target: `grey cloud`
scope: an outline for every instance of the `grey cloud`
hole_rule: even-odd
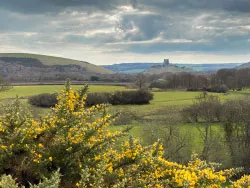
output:
[[[147,40],[152,39],[158,36],[162,31],[166,29],[164,25],[165,20],[166,22],[166,17],[164,20],[164,17],[160,15],[136,15],[138,16],[130,15],[125,15],[120,22],[119,28],[125,32],[134,29],[138,29],[138,32],[132,33],[134,32],[130,33],[129,32],[125,35],[124,39],[130,41],[136,41]]]
[[[0,2],[0,7],[10,10],[20,12],[27,14],[39,14],[49,12],[59,12],[64,10],[68,8],[71,8],[76,9],[74,8],[82,9],[86,8],[91,9],[104,9],[102,10],[114,9],[116,6],[124,4],[124,1],[120,0],[104,0],[106,1],[100,0],[4,0]]]
[[[236,53],[234,54],[241,53],[249,53],[250,43],[245,40],[238,40],[231,42],[227,40],[219,40],[212,44],[200,43],[194,43],[196,42],[190,43],[159,43],[143,45],[139,44],[135,44],[129,45],[125,47],[126,51],[133,52],[133,53],[146,54],[164,52],[173,52],[180,51],[178,52],[184,51],[191,52],[202,52],[211,53],[216,52],[216,53],[220,52],[227,53]]]
[[[4,44],[16,45],[25,47],[30,46],[35,46],[38,48],[46,42],[46,47],[53,43],[53,46],[64,44],[76,44],[97,47],[110,48],[109,50],[139,53],[152,53],[172,51],[195,51],[210,52],[223,51],[246,52],[250,47],[250,23],[249,14],[250,0],[146,0],[129,0],[125,1],[121,0],[2,0],[0,3],[0,35],[4,34],[0,42]],[[125,10],[121,9],[121,5],[132,5],[132,10]],[[38,34],[33,35],[25,35],[33,32]],[[171,43],[166,41],[181,41]],[[180,42],[185,40],[190,42]]]
[[[148,6],[153,7],[158,9],[173,10],[179,10],[181,11],[190,9],[197,10],[201,9],[202,10],[225,10],[229,11],[246,12],[250,13],[250,2],[247,0],[219,0],[221,1],[215,0],[158,0],[154,1],[148,0],[138,0],[137,2],[137,6],[140,7],[144,7]]]
[[[2,0],[0,3],[0,7],[11,10],[26,13],[32,13],[59,12],[67,8],[80,9],[78,10],[88,8],[88,10],[98,10],[96,9],[105,10],[112,10],[119,6],[124,5],[130,5],[134,7],[141,8],[154,8],[162,11],[167,10],[183,11],[191,9],[196,10],[202,9],[203,10],[216,10],[221,9],[221,10],[242,12],[249,13],[250,11],[250,1],[248,0],[194,0],[140,0],[79,0]]]
[[[230,11],[234,11],[241,12],[250,13],[250,1],[248,0],[239,0],[237,1],[233,0],[229,0],[229,2],[224,4],[225,9]]]

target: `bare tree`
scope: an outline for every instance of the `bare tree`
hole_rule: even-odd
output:
[[[136,79],[136,83],[135,83],[138,88],[141,89],[145,87],[146,83],[146,77],[143,73],[139,73],[138,75],[137,73]]]

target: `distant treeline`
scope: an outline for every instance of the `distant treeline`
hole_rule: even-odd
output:
[[[152,82],[151,81],[150,87],[153,87],[165,89],[179,89],[183,88],[193,90],[197,90],[202,88],[206,88],[209,86],[209,82],[208,78],[202,75],[196,75],[189,73],[179,73],[181,74],[176,74],[168,76],[164,79],[159,79]]]
[[[242,90],[242,89],[250,87],[250,70],[249,68],[245,68],[243,69],[221,69],[211,76],[197,75],[189,73],[183,73],[170,75],[163,77],[164,78],[154,80],[150,82],[150,87],[154,88],[169,89],[186,89],[190,91],[195,91],[200,90],[216,92],[225,92],[229,89],[236,90]]]
[[[218,85],[225,84],[229,89],[238,90],[242,90],[242,89],[250,87],[250,68],[244,68],[242,69],[222,69],[218,71],[217,72],[216,74],[212,76],[211,80],[211,84],[214,85]]]

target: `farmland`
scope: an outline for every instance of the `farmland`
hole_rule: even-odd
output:
[[[182,116],[182,109],[191,105],[196,101],[198,97],[202,95],[202,92],[190,92],[182,90],[176,90],[160,91],[153,88],[151,91],[155,97],[146,105],[109,105],[108,110],[110,114],[120,113],[120,114],[114,123],[108,129],[114,133],[123,129],[130,128],[128,136],[123,137],[117,142],[118,146],[122,141],[128,140],[131,136],[139,139],[144,146],[152,144],[159,139],[163,145],[165,153],[164,157],[171,161],[175,161],[184,164],[191,160],[191,156],[196,153],[202,156],[204,152],[204,138],[206,123],[199,122],[195,123],[186,122]],[[62,85],[35,85],[31,86],[15,86],[11,89],[4,92],[0,92],[0,101],[3,103],[9,103],[10,101],[14,101],[16,95],[18,95],[23,104],[30,109],[33,114],[35,119],[40,119],[40,116],[43,116],[49,112],[49,108],[36,107],[28,104],[27,100],[29,96],[45,93],[52,93],[59,92],[65,87]],[[206,161],[220,162],[223,168],[232,168],[232,161],[229,148],[225,142],[225,135],[222,124],[221,122],[215,122],[209,125],[210,129],[209,143],[210,147],[209,152],[206,157]],[[237,99],[247,97],[250,93],[247,89],[244,91],[231,91],[226,94],[222,93],[209,93],[208,96],[217,96],[221,102],[225,102],[229,100]],[[89,85],[88,92],[110,92],[132,90],[123,86],[105,85]],[[76,89],[80,89],[81,85],[72,85],[71,88]]]
[[[178,105],[182,106],[185,105],[192,104],[193,100],[194,99],[202,93],[200,92],[195,92],[177,91],[179,90],[173,91],[172,90],[166,91],[153,91],[155,90],[151,91],[154,93],[154,98],[149,105],[144,106],[140,106],[140,107],[147,108],[147,106],[150,108],[153,106],[156,107],[171,105]],[[13,98],[17,97],[15,96],[22,97],[26,97],[43,93],[51,93],[60,92],[61,89],[65,89],[63,85],[30,85],[28,86],[15,86],[10,90],[3,92],[0,93],[0,99]],[[88,92],[112,92],[120,90],[127,90],[129,89],[123,86],[103,85],[90,85],[89,88]],[[248,94],[248,91],[245,91],[241,92],[230,92],[227,94],[214,94],[212,95],[217,95],[223,100],[238,98]],[[72,85],[73,90],[74,89],[79,89],[83,86],[79,85]]]
[[[118,112],[121,114],[110,130],[114,131],[123,129],[126,127],[131,127],[130,134],[134,137],[138,137],[145,145],[150,144],[159,138],[164,141],[168,135],[169,130],[173,128],[176,138],[185,138],[187,142],[181,151],[185,156],[175,156],[175,155],[168,157],[179,162],[185,162],[189,160],[192,153],[201,153],[203,146],[202,134],[201,134],[203,127],[201,123],[195,124],[184,122],[181,117],[181,110],[185,107],[193,104],[197,97],[203,93],[199,92],[175,91],[172,90],[168,91],[154,91],[153,89],[154,99],[147,105],[127,105],[109,106],[109,110],[112,115]],[[26,98],[29,96],[45,93],[53,93],[58,92],[65,87],[61,85],[44,85],[40,86],[36,85],[34,86],[14,86],[11,90],[0,93],[0,97],[3,102],[7,99],[13,99],[17,95],[21,97],[22,101],[32,109],[37,118],[41,115],[45,114],[50,110],[47,108],[34,107],[28,104]],[[226,166],[230,166],[230,161],[227,147],[223,145],[218,145],[220,152],[211,157],[211,160],[222,163]],[[129,90],[123,86],[94,85],[90,85],[88,92],[113,92],[119,90]],[[220,100],[224,102],[228,100],[242,98],[248,95],[249,91],[239,92],[235,92],[231,91],[226,94],[213,93],[208,95],[218,96]],[[223,139],[222,128],[219,123],[215,123],[211,126],[214,136]],[[81,86],[73,84],[72,89],[79,89]],[[172,143],[174,147],[184,141],[177,140],[178,143]],[[173,149],[167,143],[166,150]]]
[[[34,85],[31,86],[15,86],[10,90],[9,91],[0,93],[0,97],[1,99],[8,98],[15,98],[18,94],[18,97],[25,97],[33,95],[35,95],[43,93],[51,93],[60,92],[60,90],[64,89],[64,86],[62,85]],[[91,87],[89,87],[89,92],[103,92],[121,90],[125,90],[126,88],[118,86],[112,86],[106,85],[108,86],[95,85],[91,85]],[[83,86],[77,85],[73,85],[72,88],[75,89],[79,89]]]

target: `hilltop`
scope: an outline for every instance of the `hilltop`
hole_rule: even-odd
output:
[[[172,73],[189,72],[194,72],[194,70],[192,68],[180,67],[174,64],[168,63],[169,64],[164,64],[164,63],[160,65],[156,65],[149,68],[148,70],[144,71],[145,73],[150,74],[155,74],[168,73]]]
[[[112,71],[96,65],[87,62],[64,58],[51,56],[41,55],[36,54],[14,53],[0,53],[0,76],[4,77],[12,81],[53,81],[64,80],[67,78],[74,80],[88,80],[92,76],[100,75],[105,74],[112,74]]]

